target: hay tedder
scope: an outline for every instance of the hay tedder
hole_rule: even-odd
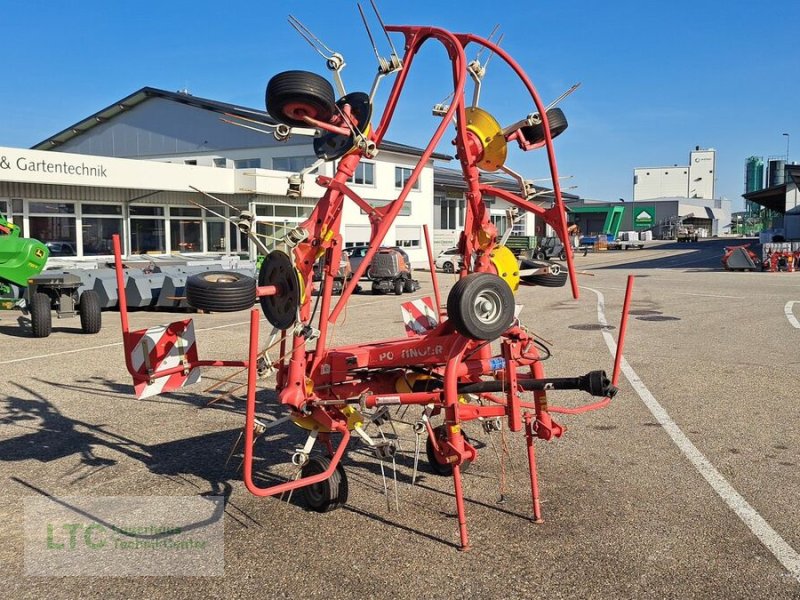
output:
[[[561,109],[545,106],[522,68],[495,42],[470,34],[457,34],[435,27],[385,26],[375,10],[392,51],[388,59],[378,55],[379,70],[369,93],[345,91],[341,76],[344,60],[325,46],[294,18],[289,21],[325,58],[338,91],[325,78],[307,71],[286,71],[273,76],[266,89],[266,108],[278,124],[263,120],[277,139],[286,139],[297,128],[316,130],[313,144],[319,162],[289,178],[288,196],[302,195],[303,177],[324,161],[337,161],[334,177],[318,175],[315,182],[326,190],[305,222],[288,232],[284,240],[290,252],[269,251],[255,279],[228,273],[202,273],[187,280],[187,299],[195,308],[211,311],[251,310],[248,358],[240,361],[199,360],[188,320],[154,331],[129,332],[125,306],[121,310],[127,362],[139,395],[173,389],[195,378],[199,366],[237,366],[248,369],[243,474],[247,489],[257,496],[272,496],[302,488],[310,508],[323,512],[343,505],[347,498],[347,478],[341,462],[352,436],[361,440],[381,459],[392,459],[398,447],[393,439],[368,435],[365,428],[394,407],[418,406],[421,414],[414,431],[427,435],[427,456],[435,473],[453,475],[461,549],[469,547],[461,471],[478,456],[461,426],[480,419],[485,428],[525,432],[535,521],[541,521],[534,441],[558,438],[565,430],[550,417],[555,412],[575,414],[606,406],[615,394],[630,286],[626,298],[613,381],[600,369],[575,377],[545,378],[542,360],[549,355],[546,345],[519,321],[514,295],[521,285],[535,284],[552,272],[547,262],[521,266],[490,219],[483,195],[501,198],[518,212],[529,211],[548,224],[563,243],[573,297],[579,297],[552,140],[567,127]],[[443,304],[428,243],[433,283],[433,317],[428,328],[405,337],[330,348],[329,328],[337,320],[435,149],[449,130],[467,187],[465,225],[458,244],[464,262],[458,278]],[[437,104],[433,113],[442,119],[395,200],[375,208],[347,185],[362,158],[378,154],[417,55],[424,44],[440,44],[451,59],[452,99],[449,105]],[[254,482],[253,442],[266,426],[256,416],[256,395],[260,379],[274,374],[277,399],[291,421],[309,431],[307,444],[292,457],[299,470],[297,478],[264,488]],[[478,104],[486,62],[466,60],[472,49],[498,56],[526,88],[531,113],[505,128]],[[351,201],[370,217],[372,247],[338,297],[332,293],[343,250],[342,208]],[[524,152],[542,148],[547,154],[554,202],[547,209],[533,201],[540,192],[504,164],[512,142]],[[555,390],[582,390],[596,399],[575,409],[548,405],[548,395]],[[518,194],[481,182],[480,173],[503,170],[519,182]],[[373,119],[373,100],[382,79],[396,77],[380,119]],[[252,307],[256,301],[273,330],[267,343],[259,343],[259,310]],[[256,242],[251,215],[243,211],[236,222]],[[393,48],[390,33],[403,35],[405,50],[402,58]],[[324,261],[322,281],[313,282],[313,266],[322,257]],[[471,78],[475,90],[468,100],[467,85]],[[270,357],[269,350],[278,345],[278,359]],[[324,452],[311,452],[318,440]]]

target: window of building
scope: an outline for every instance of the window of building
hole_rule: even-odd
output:
[[[234,160],[234,168],[238,169],[257,168],[261,168],[261,158],[249,158],[247,159],[240,159]]]
[[[435,211],[434,215],[435,219],[434,227],[440,229],[457,229],[463,226],[464,222],[465,206],[465,201],[460,194],[454,194],[450,197],[440,196],[434,198]]]
[[[208,220],[206,223],[206,233],[208,249],[209,252],[226,252],[226,240],[225,233],[226,231],[225,222],[221,220]]]
[[[402,248],[419,248],[421,245],[421,241],[420,226],[411,226],[399,225],[395,227],[396,241],[395,245]]]
[[[411,201],[404,201],[402,206],[397,216],[411,216],[412,212],[412,205]],[[386,200],[371,200],[367,199],[366,202],[375,208],[379,208],[385,206],[392,201]],[[362,209],[360,210],[361,214],[368,214]]]
[[[184,160],[184,164],[187,165],[191,165],[196,166],[197,164],[197,160],[195,159],[191,159],[189,160]]]
[[[108,255],[113,254],[112,236],[116,233],[119,237],[124,248],[122,209],[121,205],[83,203],[81,207],[82,252],[84,256],[101,255]]]
[[[375,164],[373,163],[361,161],[358,165],[352,177],[348,181],[353,184],[360,185],[375,186]]]
[[[35,201],[28,204],[29,216],[29,228],[26,237],[37,239],[47,244],[54,243],[50,254],[66,256],[77,256],[77,242],[75,208],[75,204],[55,201]]]
[[[165,212],[164,206],[141,205],[139,206],[130,206],[130,246],[132,254],[161,253],[166,253]]]
[[[291,157],[278,157],[272,158],[272,169],[274,170],[290,172],[296,173],[312,165],[317,159],[313,156],[295,156]],[[311,172],[317,172],[315,170]]]
[[[404,187],[406,183],[410,178],[412,173],[413,173],[413,169],[409,168],[396,166],[395,169],[395,184],[396,188],[400,189]],[[412,187],[413,190],[420,190],[419,177],[414,183]]]
[[[177,207],[170,208],[170,248],[172,252],[189,253],[203,251],[202,242],[202,221],[201,208]]]
[[[226,168],[227,166],[227,159],[225,158],[213,158],[213,166],[219,168]]]

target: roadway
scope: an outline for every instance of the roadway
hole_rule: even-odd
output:
[[[123,362],[116,313],[104,313],[103,330],[93,337],[73,332],[78,323],[58,321],[50,339],[31,339],[14,313],[0,313],[0,360],[7,396],[0,401],[0,516],[5,524],[0,539],[0,575],[7,598],[157,595],[175,597],[409,598],[428,597],[526,598],[800,598],[800,469],[800,385],[797,380],[800,303],[800,273],[734,273],[721,271],[722,240],[692,244],[655,243],[642,250],[603,252],[577,257],[581,297],[574,301],[566,288],[523,288],[518,295],[523,323],[553,344],[545,372],[552,376],[571,376],[602,367],[610,371],[627,276],[635,275],[621,390],[609,408],[577,416],[555,417],[569,429],[559,441],[536,443],[545,523],[533,524],[522,436],[505,432],[508,456],[497,433],[491,438],[474,422],[466,430],[479,446],[480,458],[463,477],[472,550],[459,553],[451,479],[434,475],[426,466],[423,449],[418,484],[411,486],[415,437],[407,424],[396,424],[404,451],[397,460],[397,509],[391,464],[382,465],[354,441],[344,462],[350,489],[347,507],[327,514],[307,512],[297,493],[290,503],[257,498],[245,491],[234,461],[224,464],[242,425],[243,403],[238,395],[202,409],[217,393],[205,390],[228,372],[206,371],[203,383],[178,393],[136,401]],[[24,501],[43,496],[226,496],[224,576],[201,577],[32,577],[25,570]],[[337,345],[402,334],[399,304],[410,297],[358,295],[332,333]],[[201,357],[241,358],[246,350],[246,313],[194,315]],[[287,459],[304,438],[291,426],[276,429],[256,445],[260,480],[291,475]],[[132,314],[133,327],[144,327],[187,316],[140,312]],[[260,395],[262,418],[269,421],[281,415],[267,390]],[[551,404],[578,405],[588,399],[580,393],[552,393]],[[431,293],[427,274],[419,273],[423,288],[414,298]],[[397,415],[407,422],[417,418],[412,409]],[[442,276],[446,290],[454,276]]]

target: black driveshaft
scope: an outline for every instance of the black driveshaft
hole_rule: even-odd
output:
[[[571,390],[578,390],[586,392],[593,396],[614,398],[618,390],[611,382],[604,370],[597,370],[578,377],[546,378],[536,379],[522,378],[518,379],[518,386],[525,391]],[[496,392],[501,392],[506,388],[507,382],[500,380],[492,380],[458,384],[458,394],[474,394]],[[430,380],[422,380],[417,382],[420,386],[420,391],[429,391],[442,387],[440,380],[434,383]]]

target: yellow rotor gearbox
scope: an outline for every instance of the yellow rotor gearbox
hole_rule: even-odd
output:
[[[364,418],[356,407],[348,405],[339,410],[347,419],[347,424],[348,430],[352,431],[357,426],[363,426],[364,422]],[[292,418],[292,422],[303,429],[310,430],[317,429],[321,432],[326,433],[331,432],[330,428],[321,426],[310,416],[299,416]]]
[[[507,143],[501,127],[495,118],[484,110],[477,107],[470,107],[465,110],[467,121],[466,129],[476,136],[483,149],[482,155],[477,163],[478,168],[491,172],[495,171],[504,165],[507,155]]]
[[[496,270],[498,276],[502,278],[509,286],[515,294],[518,290],[520,282],[519,264],[512,251],[505,246],[499,246],[494,249],[490,255],[490,259]]]

